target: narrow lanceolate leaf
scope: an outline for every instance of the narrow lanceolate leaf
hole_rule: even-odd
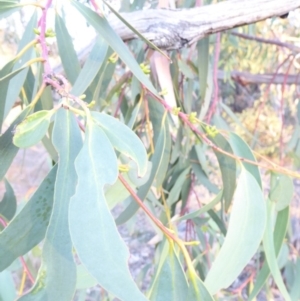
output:
[[[165,153],[167,142],[166,130],[163,126],[160,132],[155,146],[155,150],[153,155],[151,159],[152,167],[150,176],[148,180],[144,185],[140,187],[137,193],[140,199],[143,200],[146,198],[154,182],[158,175],[158,173],[163,163],[163,159],[165,158]],[[131,196],[131,202],[126,208],[119,216],[116,220],[116,224],[120,224],[124,223],[128,220],[136,213],[139,208],[135,200]]]
[[[150,300],[153,301],[180,301],[187,300],[188,286],[186,278],[183,269],[179,260],[173,249],[171,249],[168,253],[162,265],[158,270],[156,275],[155,280],[151,289]]]
[[[274,244],[273,235],[273,219],[275,215],[275,205],[272,201],[268,201],[267,212],[267,221],[266,230],[264,234],[263,243],[266,259],[270,270],[274,280],[285,301],[291,301],[290,295],[289,294],[286,288],[283,280],[281,274],[280,269],[278,265],[276,252]]]
[[[14,61],[11,61],[3,67],[0,71],[0,89],[1,93],[0,110],[0,133],[1,131],[2,125],[6,115],[4,115],[5,109],[5,104],[6,102],[4,100],[6,96],[7,90],[10,82],[13,77],[26,68],[25,66],[21,67],[16,70],[12,71],[12,66],[13,68]]]
[[[13,275],[10,271],[7,270],[0,273],[0,282],[2,285],[1,284],[0,296],[0,300],[7,301],[14,301],[16,297],[16,291],[15,284],[14,280]]]
[[[10,221],[13,217],[16,212],[17,204],[16,199],[13,188],[12,187],[9,182],[5,179],[4,178],[5,188],[6,191],[0,203],[0,215],[4,216],[6,219],[6,220]]]
[[[289,222],[289,207],[287,207],[279,212],[278,212],[275,226],[273,234],[274,245],[276,256],[277,257],[284,240]],[[250,301],[254,299],[263,287],[268,278],[270,274],[270,270],[268,266],[267,262],[265,262],[262,268],[257,275],[254,287],[249,296],[248,300]]]
[[[220,168],[222,177],[223,185],[223,195],[225,202],[225,210],[227,211],[231,204],[233,196],[236,186],[236,163],[234,159],[227,156],[219,152],[214,151],[216,155]],[[219,133],[216,137],[212,138],[213,143],[215,143],[218,147],[227,152],[232,153],[232,150],[230,145],[224,137]]]
[[[80,64],[78,59],[73,45],[72,38],[69,33],[67,29],[64,21],[59,14],[56,14],[55,21],[55,29],[58,49],[62,64],[68,79],[73,85],[80,71]]]
[[[71,91],[72,94],[79,96],[85,92],[97,75],[103,63],[107,53],[108,47],[107,43],[100,37],[98,37],[94,46],[90,54],[78,76]]]
[[[15,128],[29,113],[31,109],[30,107],[26,107],[20,114],[0,137],[0,181],[6,173],[11,164],[19,149],[19,148],[14,145],[13,140],[13,139]]]
[[[130,274],[127,261],[128,261],[129,253],[125,244],[120,237],[113,218],[108,208],[104,195],[104,186],[108,184],[111,185],[117,180],[118,172],[118,168],[117,159],[113,148],[108,138],[100,127],[91,120],[88,123],[84,145],[76,160],[75,166],[78,177],[78,181],[75,195],[72,197],[70,207],[70,229],[72,240],[78,256],[81,262],[102,287],[123,301],[145,301],[147,300],[137,287]]]
[[[188,295],[187,300],[192,301],[214,301],[214,299],[209,292],[205,285],[199,277],[195,277],[193,282],[191,279],[188,291]]]
[[[157,94],[157,92],[148,78],[143,72],[129,50],[121,39],[114,31],[109,24],[107,20],[103,17],[101,17],[96,13],[87,7],[82,4],[78,2],[73,0],[72,3],[76,8],[104,39],[119,56],[123,61],[130,69],[133,74],[138,78],[143,85],[149,89],[152,93]]]
[[[32,146],[38,143],[45,135],[49,127],[51,118],[55,111],[53,110],[49,111],[43,110],[44,111],[39,111],[29,116],[16,127],[15,132],[13,139],[14,144],[19,147],[24,148]]]
[[[16,100],[23,85],[25,81],[28,71],[28,67],[23,70],[13,77],[9,83],[6,96],[3,116],[3,120],[7,115]],[[34,13],[27,25],[23,36],[19,44],[18,53],[25,46],[35,38],[35,34],[33,30],[36,26],[37,22],[37,15],[38,14]],[[24,65],[27,61],[31,59],[34,53],[34,49],[32,48],[23,55],[16,63],[13,68],[13,71],[16,71]]]
[[[38,301],[45,301],[60,300],[65,301],[72,300],[75,291],[76,283],[76,264],[74,263],[72,251],[72,244],[69,231],[69,202],[71,197],[75,192],[75,188],[77,181],[77,176],[75,171],[74,162],[81,148],[82,144],[81,134],[75,118],[71,112],[64,109],[57,110],[53,132],[53,143],[59,155],[59,160],[54,192],[54,199],[53,208],[43,247],[42,262],[36,282],[32,290],[27,294],[19,299],[25,301],[31,300]]]
[[[221,200],[222,199],[223,191],[221,190],[213,200],[209,203],[205,205],[199,209],[195,211],[188,214],[184,215],[176,220],[179,221],[184,220],[191,219],[198,217],[202,214],[205,213],[214,208],[214,206],[218,204]]]
[[[244,168],[242,168],[236,191],[235,192],[233,204],[227,234],[224,243],[205,280],[205,285],[213,295],[223,288],[227,287],[235,280],[257,250],[262,239],[266,223],[266,209],[263,194],[257,182],[251,174]]]
[[[143,177],[147,170],[147,161],[148,163],[147,154],[145,148],[143,144],[137,135],[126,125],[122,123],[115,118],[104,113],[92,112],[92,116],[95,121],[103,130],[109,139],[114,148],[125,155],[129,157],[137,163],[139,172],[139,176]]]
[[[19,1],[0,1],[0,20],[7,17],[11,14],[21,9],[21,4],[20,6]]]
[[[246,142],[240,137],[236,134],[231,132],[229,138],[229,142],[234,153],[236,155],[243,158],[256,162],[256,160],[250,148]],[[258,167],[252,164],[246,162],[242,162],[242,163],[247,170],[252,174],[257,181],[260,187],[262,187],[261,178],[260,173]]]
[[[54,185],[56,176],[57,166],[55,166],[49,173],[24,207],[13,219],[4,230],[0,234],[0,271],[4,270],[7,267],[17,258],[25,254],[41,241],[45,236],[46,231],[52,210]]]
[[[271,173],[271,179],[270,192],[269,196],[270,200],[276,204],[276,210],[278,211],[282,210],[288,206],[292,200],[292,199],[294,192],[294,187],[292,179],[289,176],[281,174],[275,173]]]

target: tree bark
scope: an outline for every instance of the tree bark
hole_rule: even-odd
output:
[[[184,46],[189,46],[200,39],[213,33],[227,30],[236,27],[261,21],[271,17],[284,15],[290,11],[300,7],[300,0],[229,0],[215,4],[198,7],[190,9],[153,9],[137,11],[129,13],[121,13],[122,17],[124,18],[143,35],[161,49],[170,50],[180,49]],[[111,14],[108,19],[111,26],[118,34],[125,41],[137,38],[137,36],[122,22],[115,15]]]

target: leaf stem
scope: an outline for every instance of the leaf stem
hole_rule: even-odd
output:
[[[37,93],[32,101],[29,106],[31,106],[33,109],[34,107],[40,98],[44,91],[46,87],[46,84],[44,83],[43,82],[39,89]]]
[[[189,115],[186,114],[179,111],[178,115],[182,122],[187,125],[198,138],[201,139],[214,150],[225,155],[241,162],[249,163],[249,164],[257,166],[267,170],[276,171],[290,176],[296,178],[300,178],[300,174],[287,169],[276,164],[272,162],[267,162],[271,165],[267,165],[238,156],[223,150],[211,142],[207,136],[198,129],[196,125],[192,123],[189,119]],[[168,112],[172,112],[173,108],[166,103],[162,98],[154,94],[149,90],[147,90],[148,94],[149,94],[163,105]]]
[[[182,252],[185,259],[191,280],[195,279],[196,275],[197,275],[195,270],[188,252],[185,246],[183,241],[179,238],[171,233],[171,231],[162,224],[161,221],[156,218],[143,202],[138,196],[136,193],[127,182],[121,174],[118,175],[119,179],[121,182],[131,195],[138,204],[144,211],[148,216],[154,223],[163,233],[168,239],[170,239],[176,243]]]
[[[37,41],[39,40],[35,39],[33,40],[26,45],[24,47],[21,51],[20,49],[20,52],[16,55],[15,60],[17,60],[21,57],[22,57],[24,53],[32,47],[36,45],[39,42]]]

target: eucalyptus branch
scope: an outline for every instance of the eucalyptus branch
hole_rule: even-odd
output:
[[[188,271],[192,280],[193,282],[197,274],[195,270],[188,252],[183,241],[172,233],[169,229],[164,226],[161,221],[156,218],[138,196],[136,193],[127,182],[121,174],[119,174],[118,178],[134,199],[147,215],[154,223],[163,233],[168,239],[176,243],[182,252],[185,259],[187,265]],[[191,245],[194,242],[190,242]]]
[[[52,0],[47,0],[47,2],[42,11],[42,15],[38,23],[38,24],[40,27],[40,32],[39,41],[41,46],[42,52],[42,57],[44,58],[45,62],[44,61],[45,72],[46,74],[50,74],[51,72],[51,67],[49,63],[48,54],[48,49],[46,43],[46,22],[48,9],[49,9],[52,3]]]
[[[206,134],[201,132],[193,122],[191,122],[189,115],[182,112],[177,112],[177,114],[183,123],[187,125],[191,130],[199,139],[203,141],[214,150],[236,160],[242,162],[248,163],[262,168],[268,170],[279,172],[290,176],[296,178],[300,178],[300,174],[287,169],[276,164],[272,162],[272,163],[269,162],[270,165],[266,165],[252,160],[247,159],[243,157],[237,156],[222,149],[217,146],[208,138]],[[151,91],[147,90],[147,93],[161,103],[168,112],[173,113],[175,109],[170,106],[161,98],[151,92]],[[195,121],[199,122],[198,120]]]

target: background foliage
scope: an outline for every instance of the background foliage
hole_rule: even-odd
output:
[[[107,6],[100,7],[94,2],[73,1],[64,4],[52,2],[26,4],[13,0],[0,2],[0,17],[7,27],[2,33],[5,46],[19,44],[15,56],[2,63],[0,73],[0,125],[2,129],[0,140],[0,171],[4,192],[0,206],[0,300],[117,300],[179,300],[299,300],[299,211],[295,205],[299,202],[298,171],[300,154],[299,141],[300,108],[297,81],[299,69],[297,39],[299,28],[293,13],[288,20],[276,18],[202,39],[193,47],[167,53],[170,59],[150,49],[149,42],[137,39],[125,45],[101,13],[110,11]],[[144,212],[152,228],[152,242],[155,246],[150,265],[145,265],[134,280],[128,266],[129,252],[116,227],[124,223],[133,235],[140,231],[138,210]],[[42,149],[48,158],[47,173],[43,178],[37,169],[33,176],[40,179],[40,184],[18,197],[9,175],[20,148]],[[67,12],[74,8],[97,35],[89,54],[76,51]],[[12,31],[15,15],[27,10],[30,5],[30,15],[20,38]],[[155,7],[157,3],[144,1],[122,1],[120,12]],[[195,6],[194,1],[177,1],[178,8]],[[38,165],[38,157],[33,154],[29,165]],[[20,163],[18,174],[30,167]],[[25,185],[20,176],[17,180],[19,186]],[[294,178],[297,187],[294,199]],[[283,44],[278,45],[278,36]],[[51,30],[49,22],[55,24]],[[54,67],[57,63],[64,68]]]

